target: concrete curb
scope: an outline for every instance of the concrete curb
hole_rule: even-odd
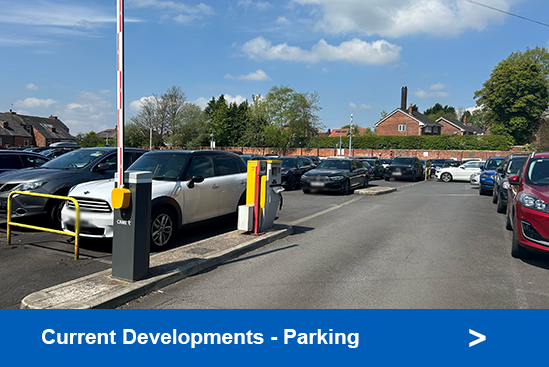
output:
[[[115,308],[158,289],[190,276],[219,265],[231,259],[287,236],[293,234],[293,227],[285,225],[275,225],[272,230],[258,237],[246,236],[243,231],[234,231],[164,252],[151,255],[149,273],[149,278],[134,282],[112,278],[110,269],[48,288],[28,295],[21,302],[21,309],[78,309]],[[197,258],[196,254],[208,254]]]
[[[392,192],[396,192],[397,190],[396,188],[380,187],[372,187],[370,188],[358,189],[354,191],[355,194],[360,195],[368,195],[373,196],[387,194]]]

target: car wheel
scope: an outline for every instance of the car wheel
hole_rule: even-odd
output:
[[[310,190],[306,189],[304,189],[302,190],[304,194],[310,194]]]
[[[497,212],[500,213],[505,213],[506,209],[506,205],[503,204],[503,201],[501,197],[499,197],[499,199],[497,203]],[[500,196],[499,194],[498,196]]]
[[[513,229],[511,225],[509,212],[507,207],[506,222],[505,227],[506,229],[512,231],[510,230],[514,230]]]
[[[481,187],[483,186],[479,185],[479,195],[485,195],[486,193],[486,191]]]
[[[362,188],[364,188],[368,187],[369,183],[368,177],[365,176],[363,181]]]
[[[384,180],[386,181],[390,181],[390,178],[389,177],[385,177]]]
[[[170,244],[173,238],[174,232],[174,218],[172,213],[166,208],[161,208],[154,211],[151,217],[151,249],[157,250],[161,250],[167,248]]]
[[[296,175],[291,175],[288,180],[288,188],[291,190],[295,190],[297,189],[299,184],[297,179]]]
[[[518,243],[516,232],[521,229],[520,228],[516,228],[513,232],[512,241],[512,246],[511,253],[512,257],[517,258],[528,258],[529,256],[529,251],[522,247],[519,242]]]
[[[450,173],[446,172],[441,175],[441,179],[442,181],[447,183],[448,182],[452,181],[452,175]]]
[[[342,186],[342,194],[345,195],[349,195],[350,191],[350,184],[349,180],[345,180]]]
[[[492,203],[496,204],[498,203],[498,199],[499,195],[496,189],[494,187],[492,195]]]

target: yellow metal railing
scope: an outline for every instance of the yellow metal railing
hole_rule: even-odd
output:
[[[80,210],[79,205],[76,199],[69,197],[45,194],[21,191],[12,191],[9,195],[7,201],[7,245],[10,245],[11,234],[11,230],[10,226],[15,226],[20,227],[64,235],[75,237],[75,242],[74,259],[78,261],[79,255],[79,244],[80,222]],[[69,200],[73,202],[75,206],[75,232],[68,232],[24,224],[11,221],[11,200],[13,195],[23,195],[48,198],[62,200]]]
[[[431,178],[431,167],[428,167],[425,171],[425,180],[430,180]]]

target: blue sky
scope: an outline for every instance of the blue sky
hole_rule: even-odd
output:
[[[317,91],[320,95],[320,116],[325,127],[334,128],[349,123],[351,112],[360,127],[370,127],[379,119],[381,110],[389,112],[400,106],[400,88],[408,86],[408,103],[416,103],[421,112],[438,102],[460,108],[474,107],[473,93],[480,88],[496,64],[513,52],[539,46],[548,47],[549,28],[473,4],[466,0],[231,0],[225,1],[125,0],[125,58],[126,118],[136,114],[142,98],[161,93],[173,85],[181,86],[190,101],[203,106],[213,96],[224,94],[228,100],[240,102],[254,95],[266,94],[273,85],[288,85],[298,91]],[[0,111],[14,110],[22,114],[42,116],[56,115],[69,126],[71,133],[97,131],[116,126],[116,0],[67,1],[63,0],[0,0]],[[545,0],[477,0],[483,4],[549,24],[549,2]]]

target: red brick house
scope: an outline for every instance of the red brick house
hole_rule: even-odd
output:
[[[384,118],[376,123],[374,127],[377,135],[400,135],[404,136],[423,135],[440,135],[442,126],[438,123],[421,113],[412,109],[412,103],[407,110],[406,108],[407,92],[407,87],[403,87],[401,94],[401,107],[396,109],[390,113]]]
[[[0,113],[0,145],[4,146],[29,147],[37,146],[40,147],[46,147],[55,142],[66,141],[75,141],[75,137],[69,134],[69,128],[60,120],[55,116],[51,116],[47,118],[43,117],[20,115],[10,110],[10,112]]]
[[[450,134],[459,135],[482,135],[486,133],[483,130],[471,124],[467,124],[465,119],[465,123],[460,122],[459,120],[448,118],[441,117],[435,121],[440,124],[442,128],[441,134],[446,135],[452,135]]]

